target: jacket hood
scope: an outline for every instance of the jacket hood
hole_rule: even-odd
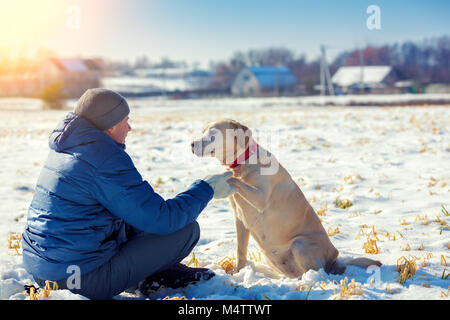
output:
[[[112,138],[102,131],[98,129],[90,122],[82,117],[70,111],[58,124],[49,136],[49,147],[57,152],[63,151],[80,145],[84,145],[98,141],[108,141],[106,142],[114,143],[123,149],[125,149],[125,145],[115,142]]]

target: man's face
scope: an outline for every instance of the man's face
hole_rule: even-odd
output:
[[[105,131],[113,140],[119,143],[124,144],[128,133],[132,129],[128,122],[129,118],[128,116],[119,123],[113,127]]]

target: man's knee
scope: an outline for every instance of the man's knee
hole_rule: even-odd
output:
[[[197,242],[200,237],[200,227],[197,221],[194,221],[192,224],[193,233],[193,237],[198,240],[195,241]]]
[[[189,252],[192,251],[192,250],[198,242],[200,237],[200,227],[197,221],[195,221],[190,224],[186,227],[190,229],[191,233],[189,241],[191,244],[189,250]]]

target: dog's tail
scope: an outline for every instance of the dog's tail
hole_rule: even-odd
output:
[[[375,260],[363,257],[359,257],[361,258],[355,258],[350,260],[345,263],[346,265],[350,265],[366,268],[372,265],[375,265],[379,267],[382,265],[380,261]]]
[[[379,261],[363,257],[359,257],[361,258],[355,258],[347,261],[343,261],[337,260],[334,262],[329,270],[329,273],[334,274],[342,274],[345,272],[347,264],[348,265],[357,266],[363,268],[367,268],[372,265],[374,265],[379,267],[383,264]]]

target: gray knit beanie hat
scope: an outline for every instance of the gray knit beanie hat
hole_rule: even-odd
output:
[[[80,98],[73,112],[89,121],[102,131],[110,128],[122,121],[130,112],[129,106],[125,99],[119,93],[107,89],[97,88],[87,90]]]

